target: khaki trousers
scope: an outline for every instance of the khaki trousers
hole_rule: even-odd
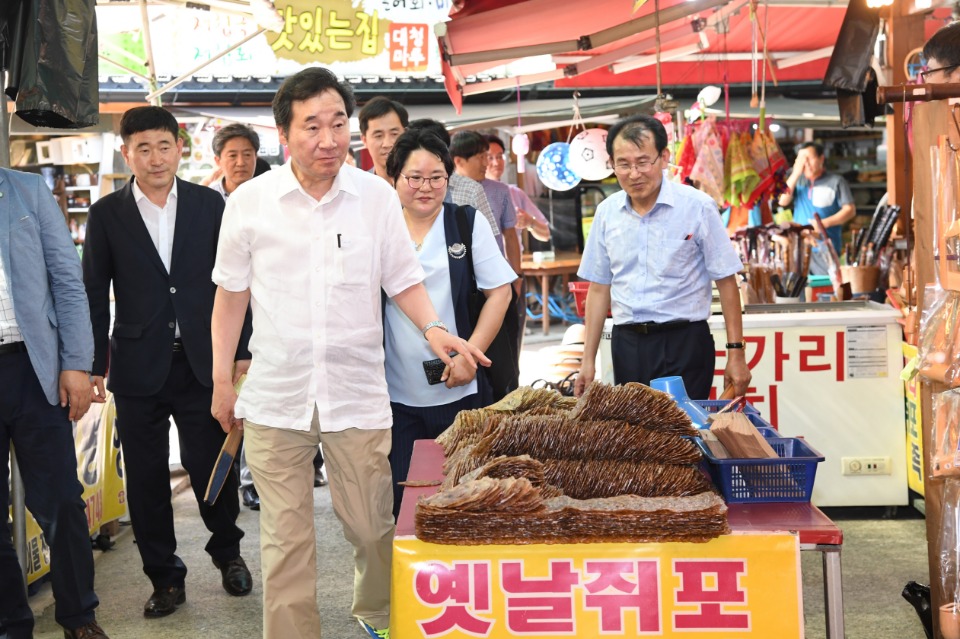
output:
[[[344,536],[354,546],[355,572],[352,614],[378,629],[389,628],[390,575],[393,533],[391,468],[388,460],[391,444],[391,429],[363,430],[351,428],[340,432],[321,433],[316,413],[310,431],[294,431],[245,422],[246,459],[260,497],[261,555],[264,631],[264,639],[316,639],[321,636],[317,597],[316,536],[313,501],[313,460],[318,442],[322,444],[334,512],[342,524]]]

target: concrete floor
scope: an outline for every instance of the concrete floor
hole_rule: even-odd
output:
[[[141,609],[150,592],[149,580],[142,574],[132,532],[126,528],[117,539],[115,548],[98,556],[96,586],[101,603],[97,618],[113,639],[200,637],[206,639],[261,636],[262,609],[258,549],[258,514],[243,507],[238,524],[246,531],[241,550],[254,576],[254,593],[241,599],[228,596],[222,589],[219,574],[202,548],[208,536],[198,515],[192,492],[186,489],[174,498],[180,553],[190,571],[186,581],[187,601],[175,614],[163,619],[145,620]],[[842,554],[846,633],[847,639],[923,639],[924,632],[911,606],[899,594],[908,580],[927,581],[924,519],[912,509],[901,508],[895,518],[883,519],[883,509],[832,509],[827,512],[844,530],[845,541]],[[318,593],[325,639],[359,639],[365,635],[350,615],[353,573],[352,552],[333,513],[327,487],[314,489],[319,568]],[[825,638],[821,554],[807,551],[802,554],[806,638]],[[540,350],[556,344],[563,331],[556,329],[547,341],[536,335],[527,340],[521,366],[524,384],[543,376],[542,364],[550,354]],[[63,634],[54,621],[48,585],[31,599],[38,617],[35,635],[38,639],[60,638]]]

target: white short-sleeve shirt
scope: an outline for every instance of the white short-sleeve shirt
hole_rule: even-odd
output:
[[[249,345],[253,360],[235,409],[236,415],[262,425],[308,431],[315,406],[322,431],[329,432],[351,428],[378,429],[392,426],[384,367],[381,288],[391,297],[422,281],[425,275],[410,244],[397,194],[384,180],[344,164],[327,194],[318,202],[302,189],[289,164],[242,184],[229,199],[223,219],[213,279],[216,284],[234,293],[250,288],[254,330]]]

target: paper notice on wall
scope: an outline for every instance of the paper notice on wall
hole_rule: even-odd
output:
[[[846,345],[847,373],[849,378],[858,379],[888,377],[886,344],[887,336],[887,327],[882,325],[872,326],[847,326]]]

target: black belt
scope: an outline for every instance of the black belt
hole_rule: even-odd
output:
[[[0,343],[0,356],[10,354],[28,352],[24,342],[18,341],[19,342],[5,343]]]
[[[183,344],[181,339],[180,338],[176,338],[173,343],[173,352],[179,352],[183,350]]]
[[[687,320],[676,320],[662,323],[651,322],[639,323],[630,323],[617,325],[618,328],[642,334],[650,334],[664,332],[674,330],[688,326],[695,322]]]

